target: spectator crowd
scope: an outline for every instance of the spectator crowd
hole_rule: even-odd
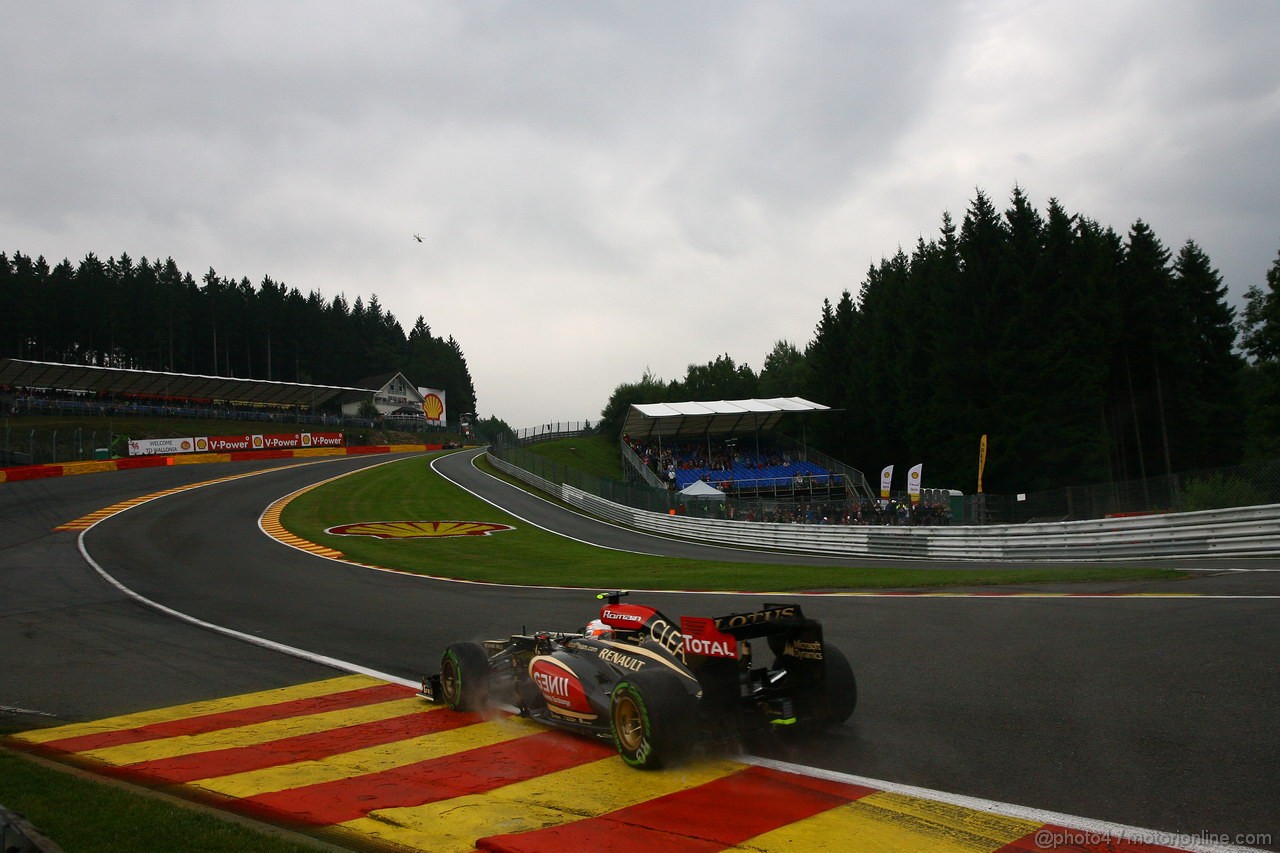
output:
[[[684,504],[683,512],[738,520],[789,523],[852,525],[935,525],[951,523],[949,507],[942,503],[862,498],[845,489],[844,477],[772,442],[728,436],[716,440],[641,442],[625,434],[622,440],[631,453],[671,491],[680,491],[700,479],[724,493],[725,499]]]

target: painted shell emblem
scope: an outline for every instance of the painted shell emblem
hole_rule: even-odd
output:
[[[422,407],[425,417],[430,420],[439,420],[444,411],[444,403],[440,396],[434,393],[429,393],[423,400]]]
[[[483,536],[514,529],[508,525],[493,523],[465,521],[394,521],[390,522],[363,522],[346,524],[328,528],[325,532],[335,535],[348,536],[367,536],[382,539],[439,538],[467,536]]]

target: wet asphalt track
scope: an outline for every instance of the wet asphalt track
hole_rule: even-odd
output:
[[[1204,599],[812,598],[803,604],[854,663],[862,696],[852,721],[822,741],[776,749],[774,757],[886,780],[1140,826],[1187,833],[1277,832],[1275,803],[1280,801],[1280,665],[1280,599]],[[386,460],[351,457],[307,464],[167,497],[114,517],[86,534],[86,546],[94,558],[131,590],[201,619],[405,677],[417,677],[446,641],[507,633],[521,626],[565,627],[584,620],[594,603],[570,591],[493,589],[373,572],[304,555],[262,536],[256,520],[269,501],[319,479]],[[75,533],[50,533],[51,527],[125,498],[244,470],[281,466],[278,462],[154,469],[0,485],[0,642],[5,650],[0,705],[54,716],[0,712],[15,727],[95,717],[327,677],[331,671],[189,626],[134,603],[94,574],[77,551]],[[569,514],[473,470],[462,454],[448,458],[444,471],[532,522],[587,540],[603,532],[612,546],[689,556],[723,549],[657,540]],[[1280,572],[1237,572],[1178,583],[1176,591],[1244,595],[1280,592]],[[720,612],[751,605],[727,596],[646,596],[668,612]],[[548,566],[548,582],[572,582]]]

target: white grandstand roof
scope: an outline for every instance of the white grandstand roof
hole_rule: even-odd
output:
[[[0,360],[0,386],[55,389],[53,390],[178,398],[223,400],[235,403],[318,406],[341,394],[355,392],[367,396],[370,392],[366,389],[190,374],[33,361],[4,358]]]
[[[665,436],[723,434],[773,430],[784,416],[817,411],[829,411],[830,407],[797,397],[727,401],[631,404],[624,422],[622,432],[634,438]]]

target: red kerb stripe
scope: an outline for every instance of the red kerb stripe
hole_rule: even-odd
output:
[[[749,767],[738,773],[686,790],[597,817],[537,831],[479,839],[477,849],[497,853],[536,853],[548,850],[597,850],[601,839],[608,839],[606,847],[611,853],[705,853],[731,847],[748,839],[867,796],[876,789],[793,774],[759,767]]]
[[[203,733],[268,721],[384,702],[414,695],[414,689],[394,684],[383,684],[320,696],[190,717],[126,729],[70,737],[45,743],[45,747],[66,752],[76,752],[178,736]]]
[[[290,737],[250,746],[228,748],[141,762],[123,767],[122,774],[144,779],[169,783],[179,783],[263,769],[297,762],[322,759],[337,754],[483,722],[479,714],[421,712],[407,715]]]
[[[282,816],[316,825],[329,825],[359,818],[372,810],[416,806],[491,790],[616,755],[612,747],[564,733],[548,731],[390,770],[270,793],[235,801],[233,808],[251,815],[278,819]]]

